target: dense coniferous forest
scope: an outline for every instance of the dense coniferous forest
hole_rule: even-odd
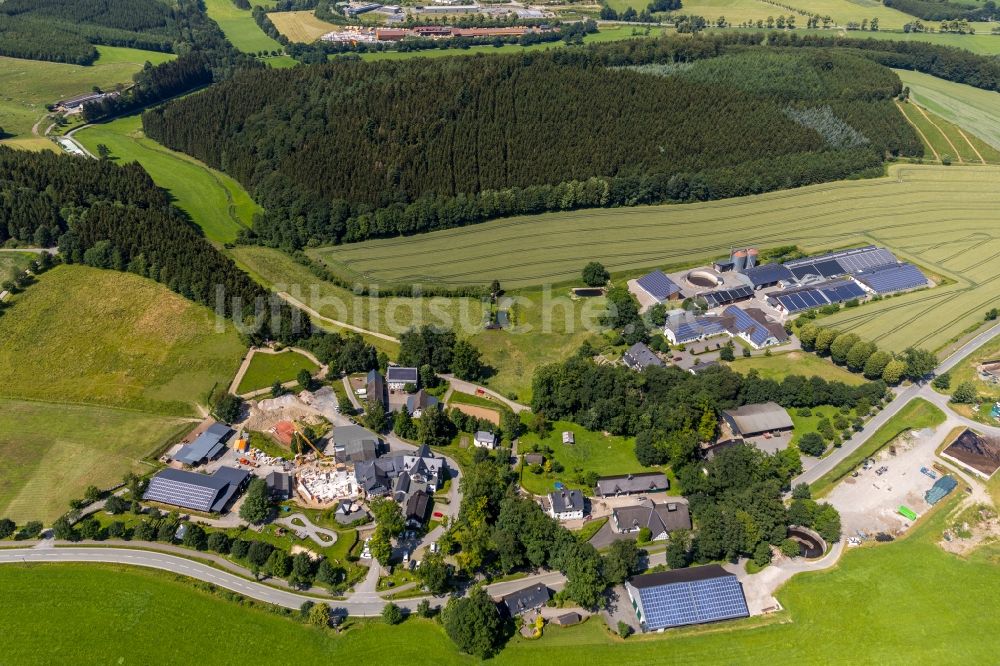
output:
[[[98,56],[93,44],[124,46],[161,51],[171,50],[175,20],[173,13],[167,4],[154,0],[7,0],[0,4],[0,53],[9,56],[90,65]]]
[[[264,336],[290,342],[308,334],[308,320],[281,303],[252,280],[202,237],[198,229],[170,204],[166,195],[137,163],[119,167],[111,163],[43,152],[33,153],[0,147],[0,242],[11,240],[46,246],[58,245],[65,262],[137,273],[160,282],[192,300],[223,311],[245,325],[251,337]],[[260,303],[266,316],[255,327],[254,308]]]
[[[254,230],[266,243],[288,247],[415,233],[510,215],[586,207],[713,199],[880,172],[885,154],[921,155],[923,146],[889,100],[902,89],[897,77],[884,67],[847,53],[804,50],[781,52],[782,65],[794,64],[801,83],[782,79],[776,96],[761,54],[736,43],[722,78],[714,72],[651,75],[625,66],[677,61],[674,57],[640,59],[626,46],[616,59],[614,47],[501,56],[383,62],[340,62],[292,70],[247,72],[201,93],[147,112],[143,117],[146,134],[171,147],[185,151],[239,179],[267,211]],[[815,109],[858,132],[862,139],[849,146],[831,145],[822,131],[789,111]],[[719,54],[723,48],[695,50],[682,45],[691,61]]]
[[[988,0],[981,5],[969,3],[958,3],[945,0],[884,0],[884,5],[928,21],[945,21],[952,20],[985,21],[992,20],[996,15],[996,7],[993,0]]]

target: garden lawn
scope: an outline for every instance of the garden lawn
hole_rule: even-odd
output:
[[[116,47],[98,46],[99,58],[93,65],[83,66],[4,57],[0,57],[0,127],[15,137],[0,143],[30,141],[32,125],[47,113],[45,105],[61,99],[89,92],[93,87],[112,88],[116,84],[130,84],[133,75],[142,69],[144,62],[159,64],[175,57],[171,54]],[[46,124],[42,122],[38,132],[44,132]]]
[[[986,611],[1000,594],[1000,576],[996,575],[1000,546],[988,544],[964,559],[946,553],[936,544],[956,504],[957,494],[923,519],[909,536],[893,543],[848,550],[836,567],[826,571],[797,575],[776,594],[786,610],[771,616],[635,636],[625,641],[613,637],[598,617],[570,629],[548,625],[541,640],[514,638],[492,663],[522,666],[603,663],[682,664],[767,664],[795,666],[818,663],[992,663],[1000,646],[1000,616]],[[0,565],[0,595],[11,602],[0,605],[0,618],[7,638],[6,657],[12,664],[39,661],[52,664],[92,662],[186,663],[229,664],[239,661],[280,662],[293,652],[298,662],[306,664],[362,658],[373,666],[426,662],[431,654],[436,665],[472,664],[474,659],[458,654],[438,623],[412,618],[393,628],[377,620],[359,621],[342,635],[321,631],[255,607],[227,602],[173,574],[117,566],[73,564],[22,565]],[[125,626],[113,642],[102,639],[93,626]],[[220,634],[241,637],[220,645]]]
[[[239,394],[244,394],[257,390],[271,387],[276,380],[284,383],[296,379],[299,372],[304,369],[313,374],[319,369],[311,360],[296,352],[288,350],[277,354],[255,353],[245,374],[237,389]]]
[[[33,253],[21,252],[9,252],[5,251],[0,253],[0,282],[5,281],[15,272],[19,273],[25,270],[37,256]]]
[[[925,400],[919,398],[913,400],[891,419],[875,432],[867,442],[829,472],[811,485],[812,497],[819,497],[828,493],[838,481],[849,473],[865,459],[871,456],[903,432],[936,427],[946,420],[945,414],[935,406]]]
[[[733,370],[745,375],[751,370],[756,370],[762,378],[780,381],[790,375],[817,376],[829,381],[837,381],[854,386],[866,383],[862,375],[852,373],[828,360],[807,352],[794,351],[783,353],[777,353],[770,356],[760,356],[748,358],[738,358],[729,364]]]
[[[589,490],[580,477],[588,472],[594,472],[602,476],[648,471],[639,464],[634,454],[634,439],[615,436],[606,436],[601,433],[589,431],[577,424],[565,421],[556,421],[551,423],[551,430],[543,439],[534,433],[527,433],[519,438],[518,453],[531,453],[536,445],[548,446],[553,453],[543,452],[547,460],[556,460],[565,467],[562,473],[546,472],[537,475],[526,469],[521,472],[521,485],[532,494],[541,495],[554,491],[554,482],[562,482],[566,487]],[[566,446],[562,442],[562,434],[565,430],[575,434],[575,444]]]
[[[66,511],[70,499],[82,497],[84,489],[91,484],[105,489],[118,483],[127,472],[145,473],[151,464],[142,462],[195,426],[191,420],[102,407],[16,400],[0,398],[0,517],[8,517],[20,523],[30,520],[51,521]]]
[[[0,397],[107,406],[180,416],[197,416],[196,403],[205,403],[212,388],[229,382],[246,350],[231,322],[217,321],[212,312],[150,280],[131,274],[74,265],[56,266],[11,300],[0,321]]]
[[[219,243],[232,242],[242,228],[251,226],[253,215],[260,210],[240,184],[231,178],[182,153],[172,151],[147,138],[142,130],[140,116],[134,115],[103,124],[91,126],[76,133],[74,137],[93,153],[97,154],[99,143],[109,147],[111,158],[122,163],[137,161],[146,169],[157,185],[167,190],[175,200],[174,204],[190,215],[192,219],[204,232],[208,239]]]

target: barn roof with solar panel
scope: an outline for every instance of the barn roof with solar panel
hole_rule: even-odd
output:
[[[915,265],[908,263],[890,265],[869,269],[856,274],[854,278],[863,288],[876,294],[883,295],[927,287],[928,281],[925,275]]]
[[[666,275],[662,271],[656,270],[637,279],[636,285],[660,303],[678,297],[682,289]]]
[[[783,291],[768,296],[768,302],[771,306],[790,314],[830,304],[835,304],[865,297],[868,293],[860,285],[852,281],[842,280],[826,282],[814,286]]]
[[[624,584],[638,619],[646,631],[656,631],[668,628],[748,617],[749,612],[742,586],[736,575],[728,572],[719,565],[710,565],[635,576]]]
[[[210,475],[169,468],[162,470],[152,478],[143,496],[144,500],[158,502],[205,513],[217,513],[223,511],[227,505],[245,485],[250,476],[248,471],[223,466]]]
[[[816,276],[828,279],[844,275],[856,274],[866,270],[883,266],[895,265],[897,261],[896,257],[887,249],[871,245],[858,248],[854,248],[821,254],[785,262],[784,266],[798,279],[802,279],[808,276]]]

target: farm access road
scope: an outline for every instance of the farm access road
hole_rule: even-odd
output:
[[[813,484],[854,453],[884,425],[914,399],[921,398],[943,409],[949,415],[969,426],[996,435],[1000,435],[1000,429],[984,425],[957,415],[952,412],[948,403],[948,397],[935,392],[929,383],[917,383],[899,390],[892,402],[867,423],[862,430],[841,447],[793,480],[792,485],[800,483]],[[1000,334],[1000,324],[996,324],[978,335],[951,354],[935,368],[934,374],[938,375],[948,372],[967,356],[992,339]]]

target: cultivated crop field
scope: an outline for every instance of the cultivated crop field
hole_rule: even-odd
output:
[[[904,84],[910,88],[910,98],[932,112],[976,135],[996,148],[1000,148],[1000,93],[948,81],[922,73],[903,70],[895,70]],[[992,38],[1000,42],[1000,35]]]
[[[352,278],[385,283],[408,281],[448,284],[487,283],[496,277],[508,288],[579,280],[579,272],[590,259],[602,261],[613,272],[633,274],[648,267],[693,264],[727,254],[730,247],[743,245],[772,246],[795,244],[812,251],[865,243],[883,243],[901,256],[953,281],[946,286],[904,295],[843,312],[822,320],[894,349],[916,344],[937,350],[980,320],[988,305],[1000,297],[1000,277],[995,268],[1000,252],[1000,230],[995,219],[1000,200],[1000,168],[987,166],[892,165],[886,178],[844,181],[716,202],[615,209],[602,209],[517,217],[405,238],[395,238],[314,250],[313,255]]]
[[[1000,152],[977,137],[964,131],[959,127],[928,111],[918,104],[912,102],[896,104],[917,131],[925,146],[926,155],[934,161],[961,164],[966,163],[977,164],[1000,163]]]
[[[81,497],[86,487],[93,484],[103,488],[116,484],[127,471],[143,473],[150,468],[141,461],[194,427],[192,420],[95,406],[61,404],[0,398],[0,515],[21,522],[29,520],[51,521],[66,511],[68,500]]]
[[[808,15],[830,16],[835,24],[844,26],[851,21],[860,22],[864,19],[878,18],[880,29],[901,29],[904,24],[913,21],[914,17],[894,9],[885,7],[877,0],[785,0],[773,3],[762,0],[692,0],[684,2],[679,14],[700,15],[713,22],[723,15],[729,25],[736,25],[748,21],[766,20],[770,17],[794,15],[799,28],[805,28]],[[620,11],[630,6],[640,12],[649,3],[639,0],[611,0],[610,5]]]
[[[316,18],[314,10],[304,11],[276,12],[269,13],[268,17],[281,34],[293,42],[310,43],[314,41],[324,34],[337,30],[341,27]]]
[[[41,276],[38,282],[13,298],[12,305],[0,318],[0,393],[1,397],[135,409],[165,415],[196,416],[194,402],[203,402],[213,386],[229,382],[245,350],[232,325],[217,333],[215,318],[209,309],[195,304],[153,282],[133,275],[78,266],[60,266]]]
[[[241,186],[227,175],[208,167],[190,156],[168,149],[144,136],[139,115],[134,115],[84,129],[73,136],[93,153],[97,155],[97,145],[103,144],[109,147],[111,158],[123,162],[138,161],[159,186],[169,191],[175,199],[174,204],[189,214],[203,230],[208,239],[222,243],[233,241],[240,229],[251,225],[253,214],[260,209]]]
[[[44,105],[61,99],[89,92],[95,86],[110,88],[118,83],[131,84],[133,74],[141,70],[145,61],[158,64],[176,57],[171,54],[125,48],[98,46],[99,58],[93,65],[85,66],[0,57],[0,125],[7,134],[15,135],[14,139],[5,141],[17,146],[30,139],[31,128],[47,111]],[[43,132],[45,127],[41,126],[38,131]]]

